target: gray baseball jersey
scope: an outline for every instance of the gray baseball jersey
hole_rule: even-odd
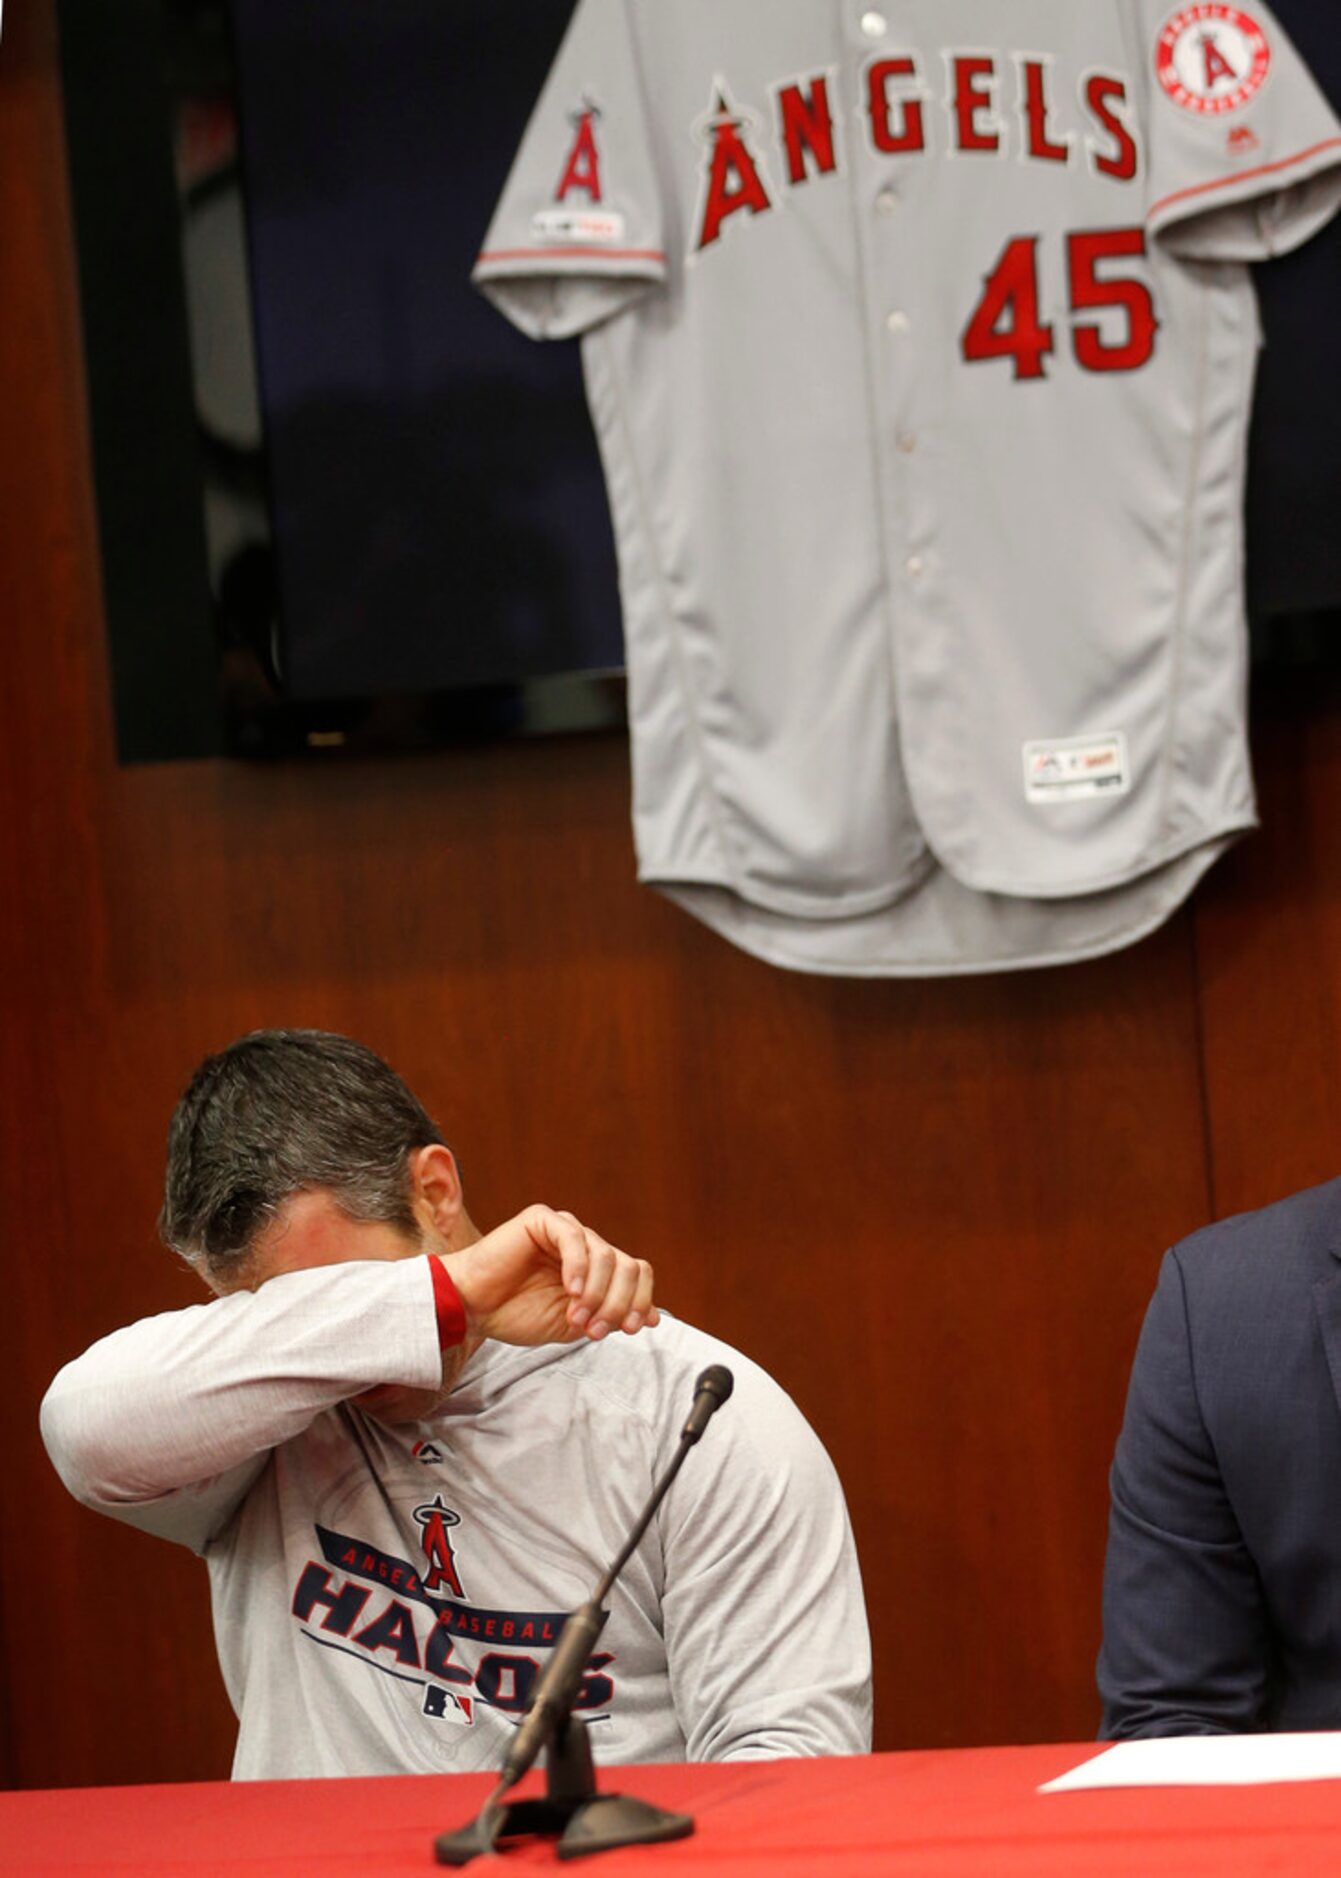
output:
[[[688,1461],[609,1599],[610,1618],[578,1694],[597,1757],[607,1762],[754,1759],[870,1749],[870,1654],[860,1576],[840,1486],[825,1452],[793,1403],[760,1368],[716,1340],[670,1318],[636,1337],[529,1350],[484,1343],[429,1421],[387,1429],[347,1400],[378,1382],[428,1390],[442,1377],[428,1261],[414,1258],[291,1272],[251,1292],[143,1320],[102,1340],[58,1374],[41,1408],[44,1438],[66,1485],[87,1505],[199,1550],[208,1561],[219,1662],[240,1723],[234,1777],[252,1779],[496,1768],[564,1621],[615,1555],[673,1450],[701,1368],[725,1360],[735,1373],[735,1395]],[[189,1691],[192,1639],[183,1638],[184,1700]]]
[[[1255,813],[1246,739],[1241,527],[1244,444],[1259,329],[1247,263],[1304,241],[1341,202],[1341,127],[1267,8],[1144,0],[580,0],[478,258],[476,282],[528,334],[582,337],[584,368],[615,521],[625,619],[639,873],[744,948],[781,965],[849,974],[939,973],[1063,961],[1110,950],[1154,928]]]

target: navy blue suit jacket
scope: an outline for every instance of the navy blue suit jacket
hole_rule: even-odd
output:
[[[1199,1232],[1167,1253],[1140,1340],[1114,1466],[1099,1675],[1106,1736],[1341,1728],[1341,1179]]]

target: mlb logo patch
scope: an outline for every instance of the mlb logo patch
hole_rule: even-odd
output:
[[[429,1684],[426,1689],[423,1704],[423,1713],[427,1716],[465,1727],[473,1727],[474,1698],[468,1695],[458,1695],[453,1691],[436,1684]]]

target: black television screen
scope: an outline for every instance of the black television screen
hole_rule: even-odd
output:
[[[105,575],[123,757],[178,755],[209,746],[242,751],[378,746],[484,733],[622,722],[622,649],[609,514],[575,346],[539,347],[520,337],[469,284],[470,269],[530,109],[572,8],[570,0],[201,0],[63,0],[61,25],[90,367]],[[208,690],[191,712],[178,709],[187,684]],[[180,640],[207,639],[187,670]],[[138,117],[128,143],[117,120]]]
[[[469,273],[509,162],[570,10],[570,0],[320,0],[320,6],[232,0],[256,331],[281,591],[285,678],[298,699],[515,682],[542,674],[621,665],[621,649],[607,506],[582,395],[576,349],[537,346],[520,337],[469,284]]]

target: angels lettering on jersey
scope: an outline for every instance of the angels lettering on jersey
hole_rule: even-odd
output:
[[[922,54],[906,52],[871,58],[862,69],[858,129],[875,156],[917,158],[969,154],[1008,156],[1043,165],[1086,164],[1094,174],[1127,184],[1140,173],[1140,150],[1129,107],[1130,79],[1117,72],[1090,70],[1075,75],[1071,97],[1053,59],[1049,56],[945,50],[939,54],[939,74]],[[700,152],[701,189],[690,246],[690,259],[715,245],[735,219],[762,216],[785,200],[787,193],[842,169],[844,135],[836,72],[784,75],[768,86],[773,104],[771,120],[740,103],[726,74],[715,74],[705,112],[688,130]],[[574,134],[564,156],[554,198],[559,211],[595,210],[604,203],[599,105],[585,91],[570,114]],[[622,217],[617,222],[596,238],[612,241],[622,234]]]

